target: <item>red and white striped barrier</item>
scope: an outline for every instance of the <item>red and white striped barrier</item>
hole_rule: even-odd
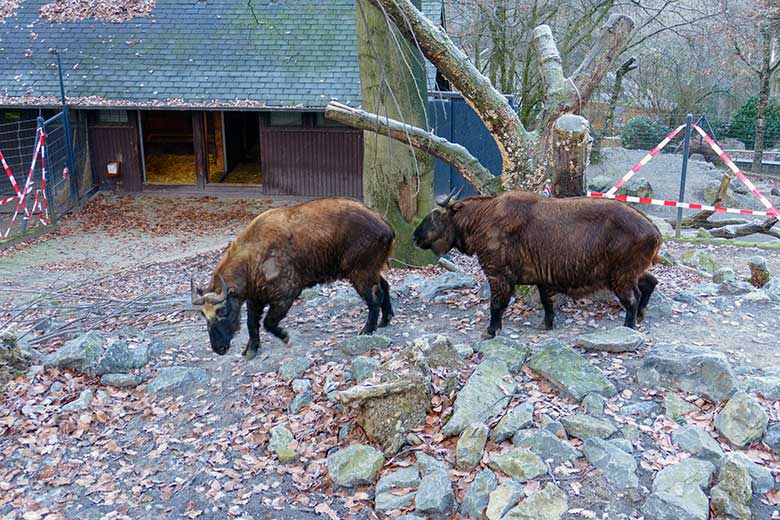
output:
[[[772,204],[743,173],[734,162],[715,142],[712,138],[697,125],[692,127],[702,136],[707,143],[718,155],[732,172],[742,181],[754,196],[763,204],[767,211],[759,211],[719,207],[700,204],[622,195],[617,195],[616,192],[667,145],[686,125],[681,125],[675,129],[628,172],[609,190],[605,193],[587,191],[587,197],[606,198],[636,203],[710,211],[769,217],[780,217],[780,213]]]
[[[17,200],[17,205],[5,233],[0,234],[0,240],[8,237],[21,209],[24,215],[23,219],[28,220],[38,209],[40,222],[45,225],[49,224],[48,203],[46,195],[45,144],[45,133],[39,129],[36,133],[36,143],[29,171],[25,181],[24,187],[20,189],[4,157],[0,151],[0,161],[16,194],[0,201],[1,205]],[[40,154],[41,159],[42,181],[41,188],[36,190],[32,209],[27,208],[26,198],[32,191],[34,186],[33,177],[36,162]]]

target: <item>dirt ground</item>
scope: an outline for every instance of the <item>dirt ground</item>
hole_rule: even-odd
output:
[[[339,440],[338,429],[352,422],[349,412],[338,411],[322,394],[328,377],[343,385],[349,361],[336,347],[361,329],[366,314],[363,304],[297,302],[284,322],[292,338],[288,347],[261,330],[261,351],[257,359],[247,363],[239,354],[247,339],[245,326],[225,357],[212,353],[202,318],[189,306],[189,278],[205,281],[226,245],[251,218],[279,202],[238,200],[130,198],[100,195],[79,213],[66,218],[58,231],[0,251],[0,329],[13,328],[43,354],[53,351],[82,329],[96,329],[111,337],[132,326],[161,339],[166,348],[154,367],[181,365],[203,367],[212,377],[208,386],[177,396],[155,398],[139,387],[127,391],[104,386],[97,380],[53,368],[35,376],[19,375],[6,389],[0,408],[0,487],[7,498],[0,498],[0,518],[21,518],[23,512],[38,512],[28,518],[267,518],[294,519],[325,518],[321,504],[330,504],[338,517],[370,518],[371,488],[335,491],[327,477],[324,457],[334,447],[366,440],[358,427]],[[725,304],[712,294],[696,305],[675,302],[672,317],[647,319],[641,326],[647,344],[639,352],[618,355],[592,354],[588,359],[608,371],[620,394],[611,401],[615,406],[638,400],[660,400],[660,393],[638,389],[632,375],[646,350],[658,343],[683,342],[725,351],[740,373],[780,366],[780,341],[777,334],[779,303]],[[412,271],[392,269],[387,275],[392,288],[406,288],[394,295],[395,320],[383,333],[393,340],[393,350],[424,334],[444,333],[455,343],[477,342],[487,323],[487,303],[478,288],[453,291],[441,304],[422,301],[410,275],[429,279],[444,272],[439,266]],[[553,337],[569,343],[579,334],[622,324],[622,311],[616,302],[564,302],[553,331],[540,331],[541,311],[515,301],[505,316],[503,334],[535,348]],[[315,363],[309,373],[316,398],[308,411],[291,417],[286,409],[293,394],[275,372],[282,363],[302,356]],[[660,416],[651,425],[639,424],[645,450],[638,452],[640,482],[649,488],[653,473],[680,455],[656,444],[674,426]],[[688,249],[705,250],[723,265],[746,277],[749,257],[763,255],[772,271],[780,274],[780,251],[670,243],[664,247],[678,258]],[[635,515],[642,501],[563,487],[569,495],[569,507]],[[305,453],[297,463],[284,467],[263,451],[270,427],[287,422]],[[578,409],[578,405],[525,373],[518,376],[539,409],[555,417]],[[688,268],[656,266],[660,290],[670,296],[707,280]],[[454,441],[442,439],[435,431],[451,404],[444,395],[424,434],[426,449],[450,458]],[[63,415],[59,406],[76,398],[85,387],[101,393],[87,413]],[[589,469],[577,468],[587,489],[607,485]],[[476,261],[454,254],[454,261],[482,280]],[[458,472],[455,484],[459,499],[475,473]],[[777,508],[754,499],[757,518],[769,518]],[[332,295],[349,290],[340,282],[321,291]],[[772,422],[780,420],[780,403],[768,404]],[[718,408],[704,404],[701,421],[710,420]],[[405,464],[413,454],[404,451],[389,464]],[[54,395],[49,390],[55,381],[65,385]],[[765,460],[780,472],[780,460]]]

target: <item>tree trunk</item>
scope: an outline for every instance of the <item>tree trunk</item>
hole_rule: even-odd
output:
[[[558,197],[567,197],[582,196],[586,194],[586,169],[588,164],[592,140],[589,133],[589,124],[587,119],[577,115],[565,114],[557,119],[553,131],[552,143],[554,170],[552,181],[553,196]]]
[[[771,76],[770,72],[771,64],[771,34],[767,31],[763,31],[763,60],[761,70],[759,76],[760,88],[757,109],[757,115],[755,133],[754,153],[752,167],[753,173],[760,174],[762,167],[762,161],[765,144],[766,115],[769,102],[769,97],[771,82]]]
[[[368,111],[426,129],[430,126],[427,117],[427,89],[422,57],[392,25],[386,22],[383,12],[368,0],[356,0],[356,29],[363,105]],[[384,216],[397,233],[392,255],[394,259],[406,264],[417,265],[432,263],[435,259],[434,254],[414,247],[411,238],[415,227],[433,205],[433,161],[431,156],[390,138],[366,130],[364,134],[364,157],[363,190],[366,205]]]

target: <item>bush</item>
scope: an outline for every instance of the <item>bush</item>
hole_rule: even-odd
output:
[[[644,116],[639,116],[630,120],[625,126],[622,132],[621,136],[623,147],[630,149],[641,149],[650,150],[665,138],[672,130],[657,119]]]
[[[757,115],[757,109],[758,97],[752,97],[737,111],[731,123],[729,130],[728,137],[733,137],[744,143],[748,149],[753,149],[755,145],[755,131]],[[780,101],[776,100],[770,100],[767,110],[767,122],[765,134],[765,148],[773,148],[780,140]]]

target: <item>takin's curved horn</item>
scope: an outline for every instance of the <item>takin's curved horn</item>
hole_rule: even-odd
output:
[[[228,288],[226,283],[224,279],[221,274],[217,274],[221,284],[221,292],[218,296],[214,293],[210,293],[204,296],[206,301],[212,304],[217,304],[222,302],[226,300],[228,293]]]
[[[436,204],[444,208],[447,208],[452,200],[457,200],[463,190],[463,186],[454,189],[447,195],[441,195],[435,199]]]
[[[205,299],[199,292],[194,283],[194,277],[191,276],[190,282],[191,288],[191,298],[193,306],[199,306],[205,304]]]

